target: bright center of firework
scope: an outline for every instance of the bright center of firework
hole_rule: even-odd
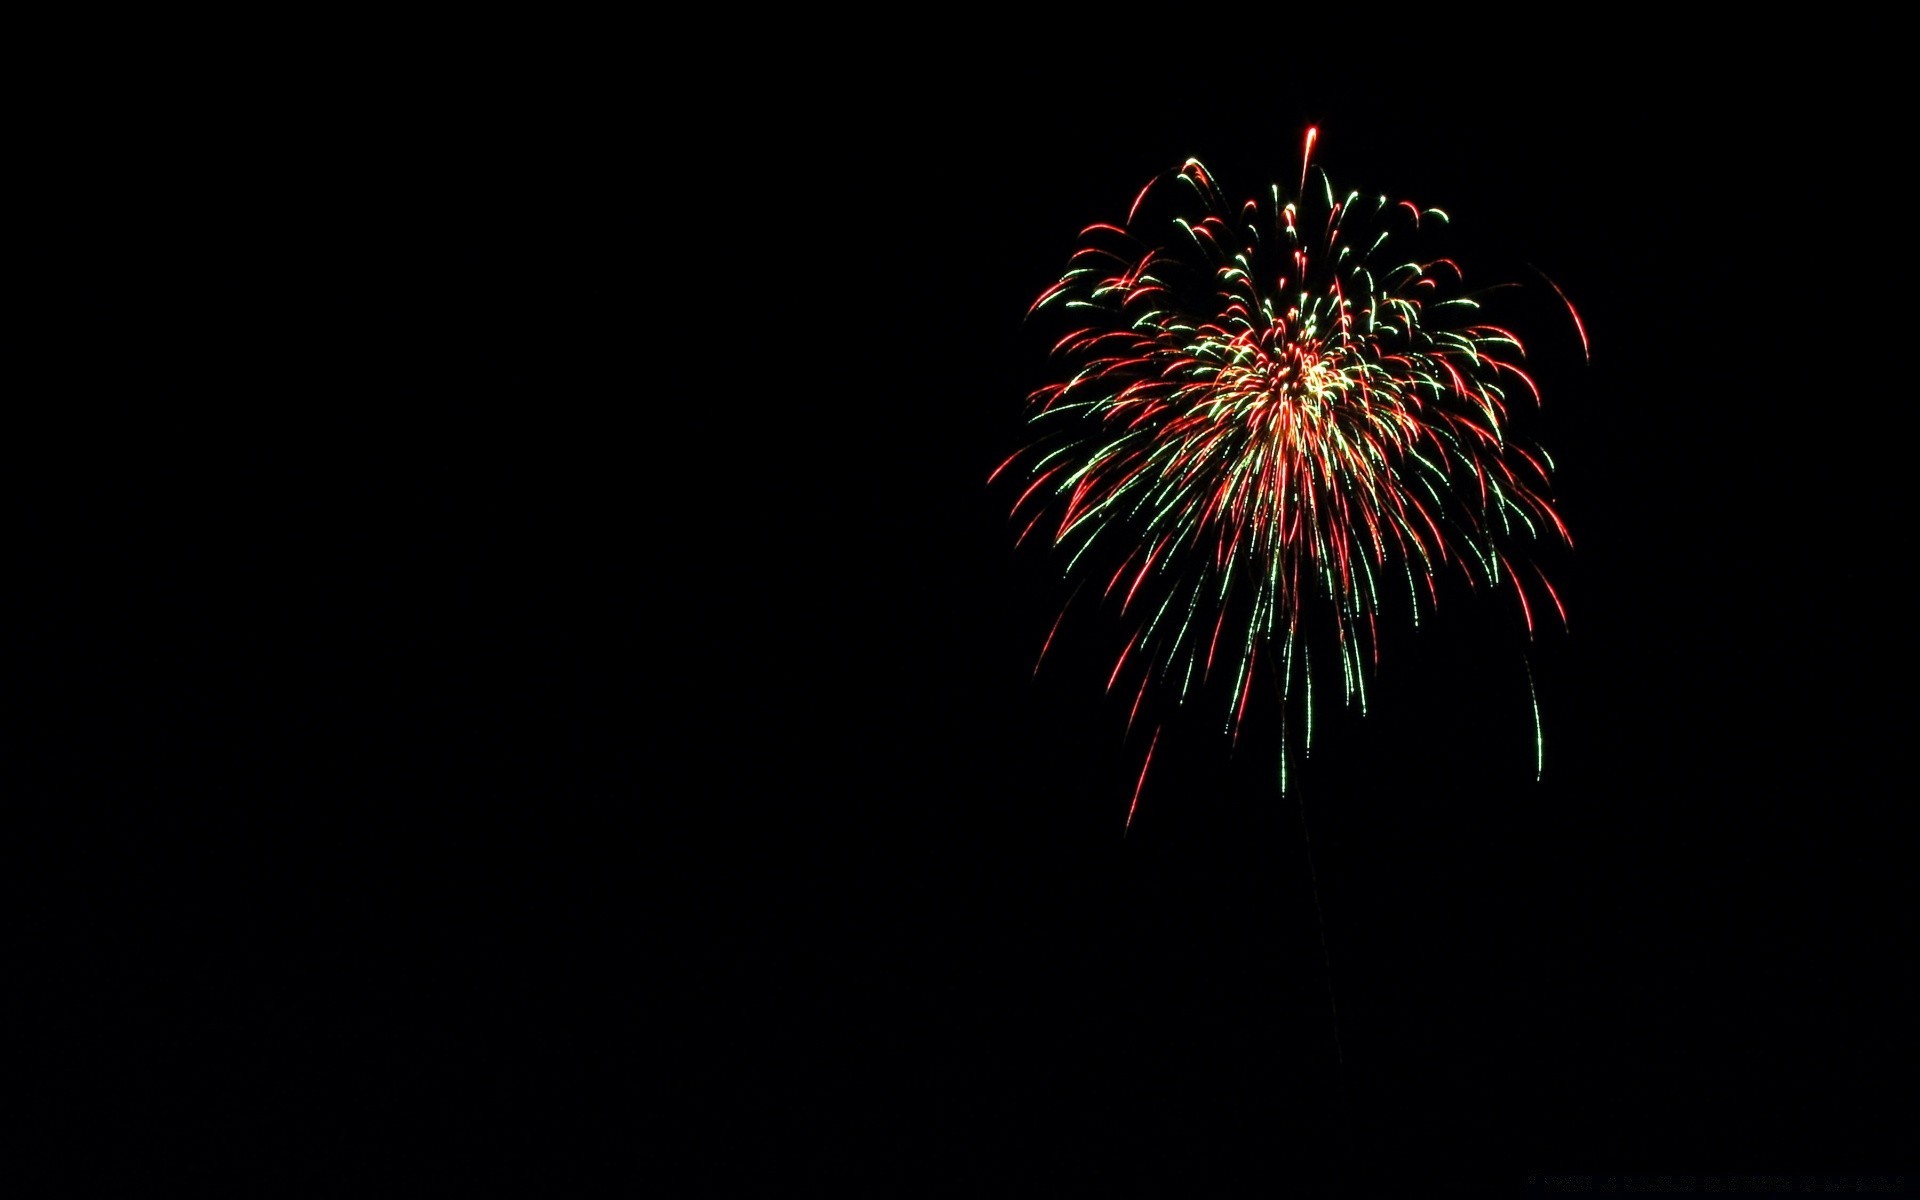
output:
[[[1319,420],[1328,406],[1336,401],[1346,382],[1341,372],[1322,354],[1318,344],[1287,344],[1277,358],[1259,350],[1241,357],[1212,376],[1208,387],[1218,395],[1239,398],[1247,413],[1275,406],[1269,416],[1276,419],[1275,434],[1281,430],[1277,419],[1288,413],[1311,420]]]
[[[1311,354],[1303,355],[1306,360],[1298,371],[1299,381],[1296,389],[1303,400],[1313,403],[1316,407],[1321,402],[1331,400],[1342,382],[1340,374],[1323,359]]]

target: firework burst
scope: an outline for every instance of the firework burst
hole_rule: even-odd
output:
[[[1144,187],[1122,223],[1088,226],[1062,277],[1035,301],[1029,315],[1066,323],[1052,350],[1062,375],[1028,398],[1034,440],[992,473],[1026,476],[1012,509],[1022,542],[1045,537],[1064,556],[1066,573],[1100,585],[1082,590],[1118,605],[1126,634],[1106,687],[1130,695],[1130,730],[1156,683],[1179,706],[1217,680],[1224,688],[1226,729],[1237,738],[1257,674],[1273,677],[1286,714],[1299,706],[1310,746],[1313,682],[1309,645],[1330,646],[1346,703],[1366,710],[1366,678],[1377,663],[1381,614],[1404,605],[1414,620],[1439,601],[1441,575],[1459,572],[1473,585],[1511,589],[1530,636],[1544,609],[1566,616],[1546,576],[1514,556],[1517,544],[1572,540],[1549,499],[1551,459],[1509,435],[1514,404],[1540,404],[1518,335],[1484,317],[1485,292],[1471,293],[1456,261],[1420,252],[1447,214],[1406,202],[1339,192],[1312,160],[1315,132],[1309,130],[1295,197],[1273,184],[1267,195],[1230,206],[1197,159]]]

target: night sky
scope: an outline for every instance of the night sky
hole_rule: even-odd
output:
[[[53,1063],[34,1135],[68,1171],[412,1195],[450,1177],[547,1181],[584,1171],[621,1195],[659,1181],[673,1159],[809,1191],[863,1194],[1516,1195],[1584,1175],[1595,1189],[1914,1179],[1913,890],[1905,515],[1909,218],[1891,129],[1866,97],[1716,81],[1681,46],[1582,69],[1487,49],[1379,71],[1349,56],[1263,71],[1151,64],[1046,44],[928,65],[908,56],[713,76],[731,107],[593,71],[385,68],[381,92],[180,87],[164,105],[107,104],[46,141],[38,204],[7,239],[8,585],[29,614],[11,624],[22,851],[49,880],[29,893],[29,940],[52,964],[17,981],[50,1014],[32,1032]],[[1130,831],[1122,828],[1146,744],[1104,688],[1119,626],[1088,618],[1033,672],[1070,585],[1042,546],[1014,547],[1010,489],[986,477],[1023,439],[1022,400],[1054,370],[1025,312],[1093,221],[1118,219],[1144,182],[1198,156],[1234,198],[1296,173],[1307,126],[1334,181],[1447,209],[1467,273],[1537,267],[1579,307],[1593,353],[1546,313],[1527,348],[1546,405],[1520,421],[1559,463],[1553,495],[1576,546],[1540,553],[1570,612],[1529,642],[1508,597],[1453,588],[1422,628],[1388,622],[1367,716],[1329,704],[1283,798],[1277,713],[1257,707],[1236,744],[1202,706],[1163,737]],[[1547,746],[1535,781],[1530,669]]]

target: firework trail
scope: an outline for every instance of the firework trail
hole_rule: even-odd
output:
[[[1021,542],[1044,537],[1065,557],[1065,573],[1098,585],[1077,592],[1117,605],[1126,633],[1106,686],[1131,696],[1129,730],[1156,684],[1178,707],[1215,682],[1226,689],[1225,728],[1237,739],[1257,673],[1273,677],[1286,715],[1298,707],[1311,745],[1313,676],[1309,644],[1331,646],[1345,702],[1365,712],[1368,671],[1377,663],[1381,614],[1404,604],[1415,622],[1440,599],[1440,576],[1457,571],[1472,585],[1511,589],[1530,635],[1549,603],[1563,623],[1566,611],[1542,572],[1515,559],[1514,544],[1571,538],[1548,498],[1552,460],[1509,436],[1513,403],[1540,404],[1518,335],[1482,316],[1488,292],[1470,293],[1455,261],[1418,252],[1447,219],[1441,210],[1336,189],[1312,160],[1316,131],[1309,130],[1295,197],[1272,185],[1267,195],[1230,206],[1197,159],[1141,189],[1123,223],[1088,226],[1062,277],[1033,303],[1029,318],[1058,317],[1068,329],[1052,347],[1062,375],[1027,398],[1034,440],[992,472],[1026,476],[1012,509]],[[1581,335],[1578,314],[1549,280]]]

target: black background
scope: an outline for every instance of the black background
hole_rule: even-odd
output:
[[[453,1176],[544,1181],[582,1169],[623,1191],[685,1166],[834,1190],[1516,1195],[1547,1176],[1868,1178],[1912,1169],[1912,892],[1904,523],[1907,244],[1897,134],[1862,81],[1815,48],[1762,65],[1667,41],[1373,41],[1170,28],[1097,46],[1067,36],[858,43],[821,29],[660,75],[670,45],[612,63],[584,43],[345,58],[287,84],[280,63],[108,92],[48,90],[18,118],[27,204],[6,245],[13,685],[28,939],[50,966],[21,973],[53,1066],[31,1138],[73,1179],[124,1166],[157,1178],[417,1193]],[[1283,801],[1274,724],[1169,734],[1123,838],[1144,744],[1103,692],[1112,632],[1090,621],[1032,672],[1065,590],[1045,553],[1016,548],[993,467],[1021,442],[1022,398],[1053,369],[1023,314],[1092,221],[1117,219],[1144,182],[1196,155],[1237,195],[1295,173],[1308,124],[1333,179],[1448,209],[1462,261],[1533,264],[1568,290],[1593,341],[1529,339],[1572,552],[1548,558],[1571,618],[1528,644],[1504,598],[1453,595],[1425,629],[1391,631],[1369,715],[1327,711]],[[1533,780],[1529,666],[1543,707],[1546,773]]]

